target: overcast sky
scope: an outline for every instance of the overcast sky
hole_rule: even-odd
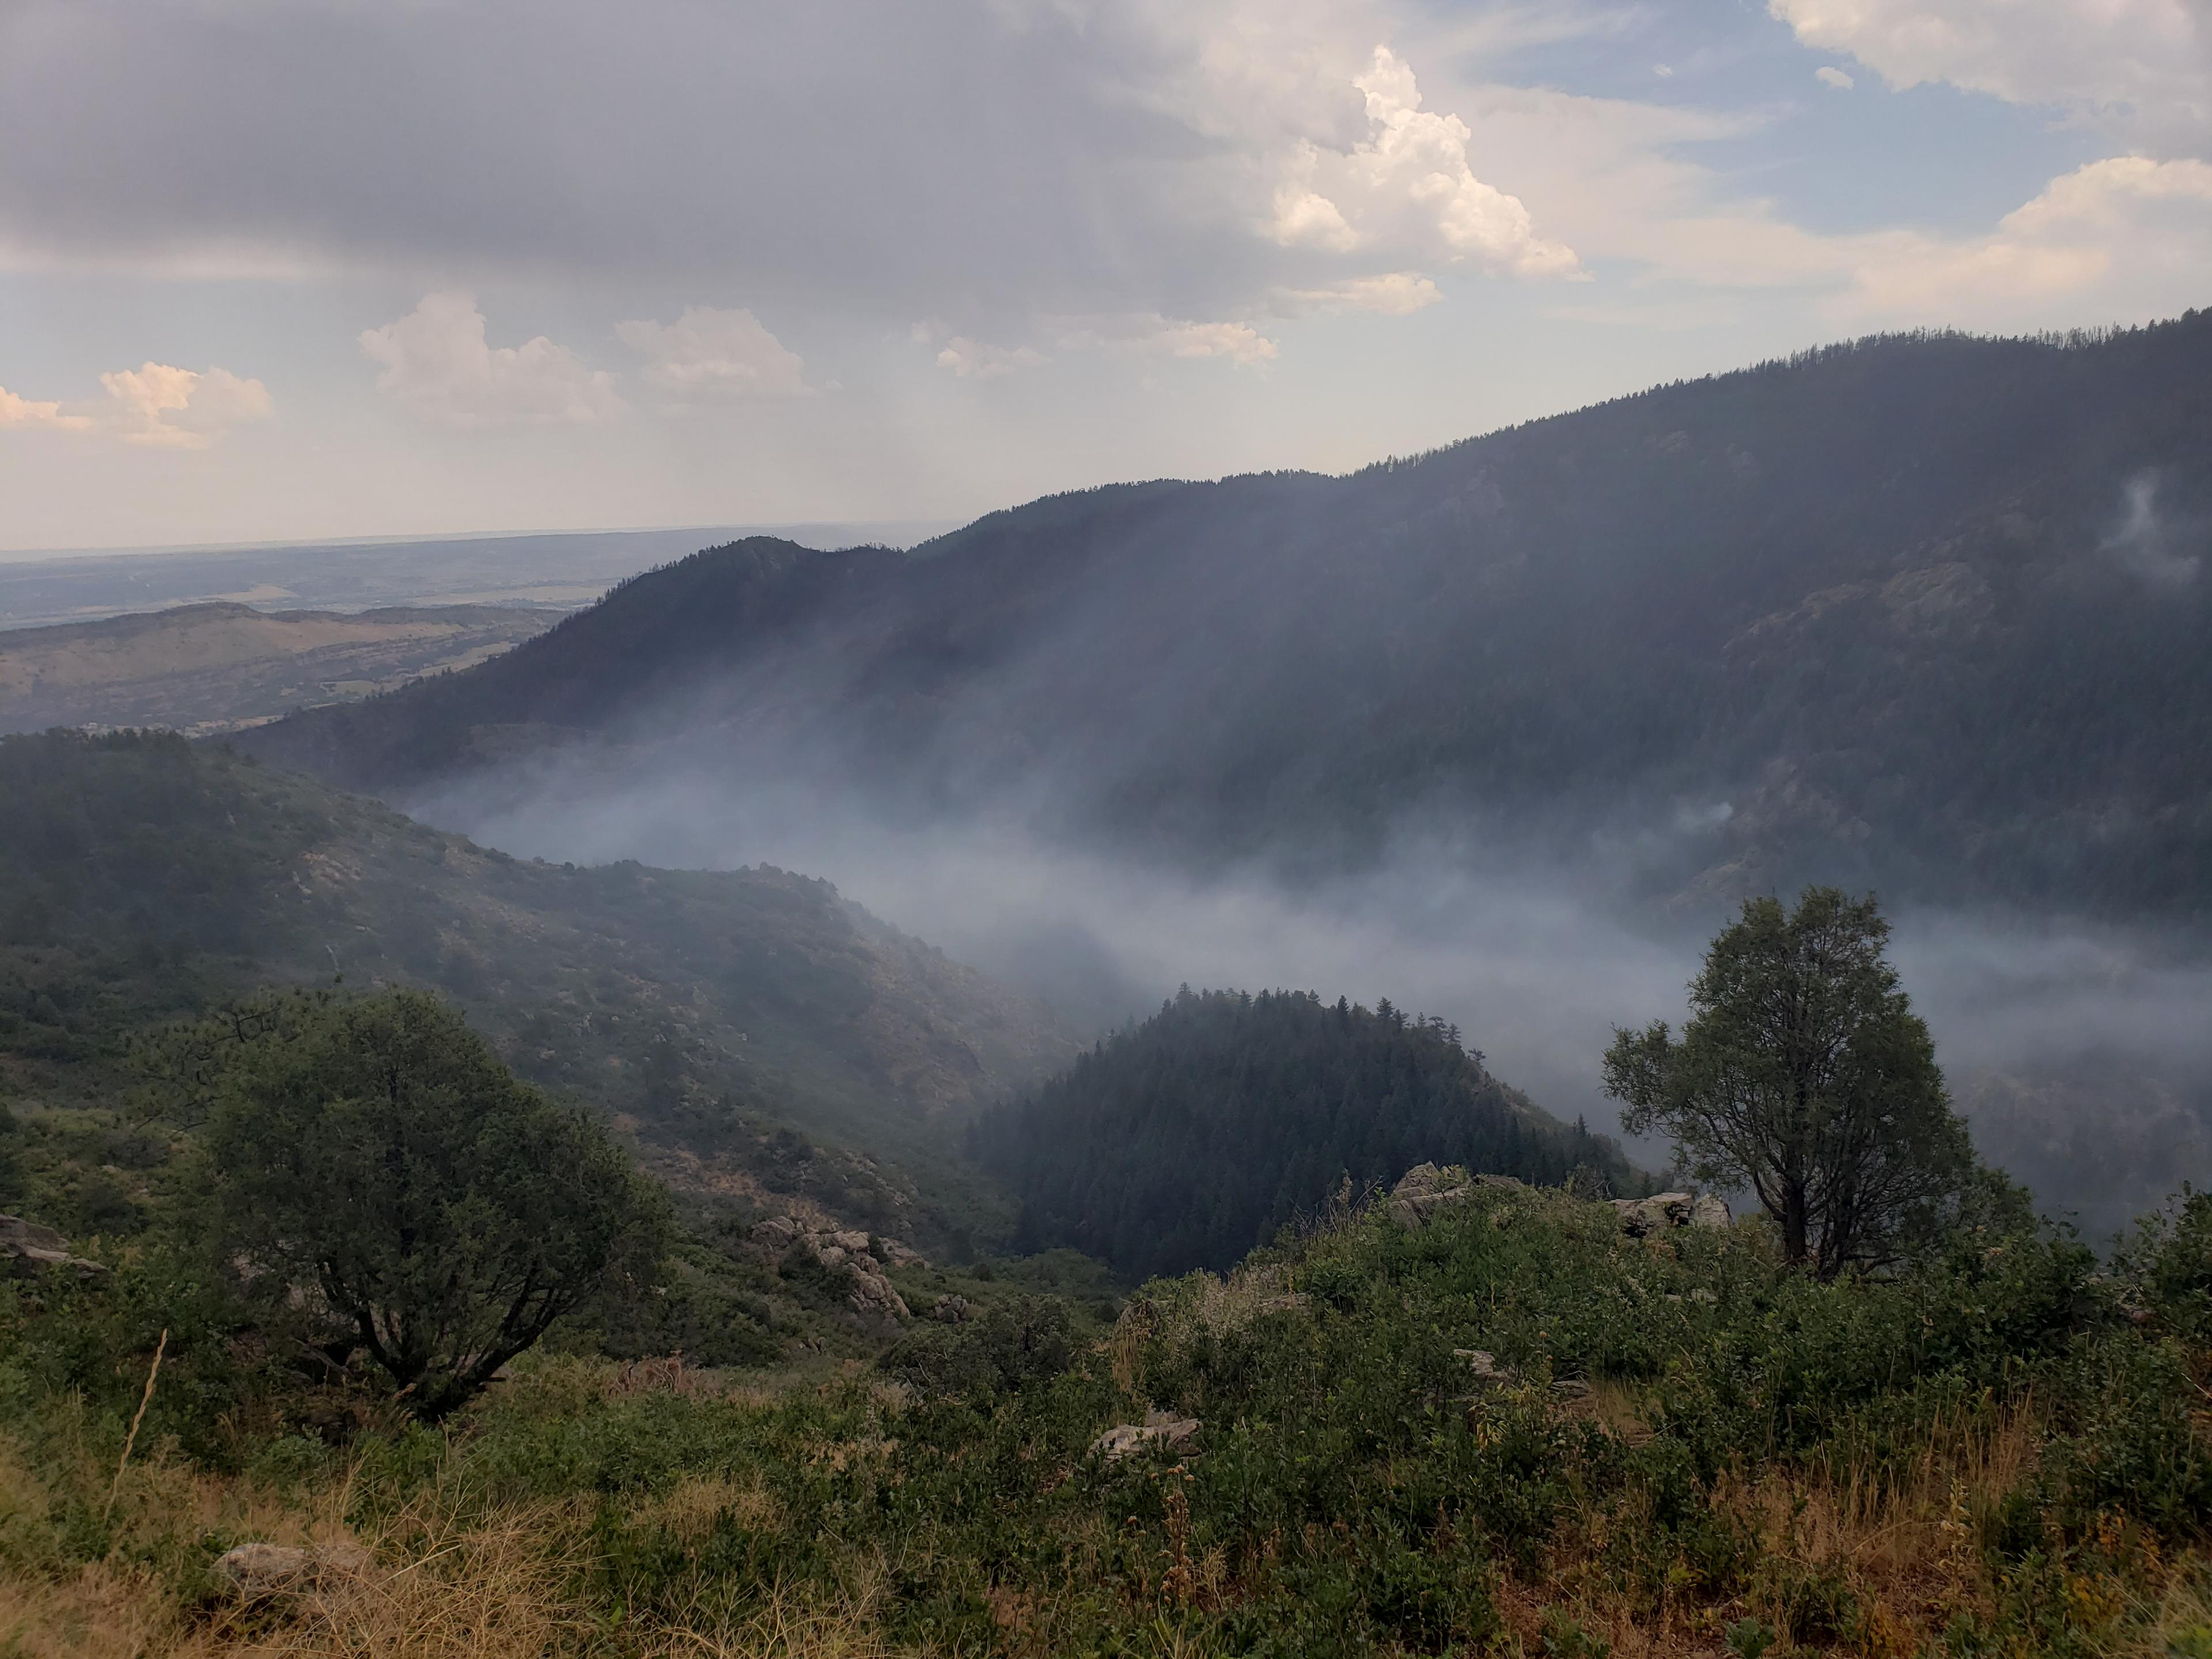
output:
[[[1420,0],[0,0],[0,550],[636,525],[963,517],[1052,490],[1129,477],[1360,465],[1629,390],[1871,331],[1928,325],[2003,331],[2146,319],[2212,301],[2212,0],[1656,0],[1624,5]]]

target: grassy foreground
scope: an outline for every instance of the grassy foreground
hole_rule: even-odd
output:
[[[966,1325],[919,1327],[875,1364],[769,1376],[546,1355],[437,1433],[272,1381],[228,1343],[198,1340],[187,1287],[143,1266],[103,1286],[0,1291],[0,1653],[11,1656],[1157,1654],[1497,1653],[1557,1656],[1784,1653],[2212,1656],[2212,1461],[2204,1388],[2209,1218],[2200,1198],[2108,1274],[2069,1239],[1960,1236],[1943,1257],[1890,1279],[1821,1284],[1782,1268],[1757,1224],[1639,1242],[1618,1233],[1611,1210],[1555,1192],[1488,1186],[1413,1232],[1379,1209],[1352,1210],[1235,1272],[1149,1285],[1101,1341],[1085,1342],[1049,1297],[1006,1303]],[[374,1561],[255,1604],[212,1572],[224,1548],[249,1540],[367,1546]],[[1194,1443],[1109,1464],[1089,1449],[1101,1431],[1158,1409],[1201,1419]],[[161,1327],[173,1342],[130,1460],[118,1471]]]

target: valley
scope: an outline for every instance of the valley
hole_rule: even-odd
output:
[[[0,634],[0,1384],[18,1425],[1,1443],[0,1616],[53,1652],[574,1655],[1246,1654],[2186,1653],[2212,1618],[2201,1561],[2212,1465],[2202,1413],[2212,1073],[2205,1030],[2203,498],[2212,327],[2198,315],[2090,340],[1880,339],[1620,401],[1358,472],[1125,485],[1032,502],[904,550],[748,536],[631,575],[568,612],[477,605],[265,611],[229,600]]]

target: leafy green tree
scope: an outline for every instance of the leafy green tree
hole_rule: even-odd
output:
[[[1883,1264],[1941,1225],[1973,1188],[1977,1171],[1967,1127],[1952,1108],[1925,1023],[1914,1014],[1885,953],[1889,928],[1872,896],[1856,901],[1834,888],[1814,887],[1790,912],[1773,896],[1747,901],[1738,921],[1717,936],[1689,992],[1693,1014],[1677,1041],[1664,1022],[1617,1035],[1603,1061],[1607,1092],[1625,1103],[1622,1126],[1632,1133],[1664,1132],[1676,1139],[1684,1169],[1700,1180],[1752,1188],[1778,1229],[1788,1259],[1831,1278],[1848,1264]]]
[[[270,998],[180,1037],[172,1075],[205,1087],[207,1147],[227,1251],[251,1273],[274,1287],[315,1292],[340,1331],[337,1351],[366,1350],[419,1417],[434,1421],[462,1404],[587,1296],[657,1273],[670,1237],[666,1200],[603,1128],[582,1111],[557,1108],[514,1077],[455,1010],[422,991],[394,990],[357,999],[294,994]]]

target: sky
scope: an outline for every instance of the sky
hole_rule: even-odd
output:
[[[964,518],[1042,494],[1120,479],[1358,465],[1624,392],[1871,331],[1927,326],[2009,332],[2148,320],[2212,301],[2212,0],[0,0],[0,551],[660,525]]]

